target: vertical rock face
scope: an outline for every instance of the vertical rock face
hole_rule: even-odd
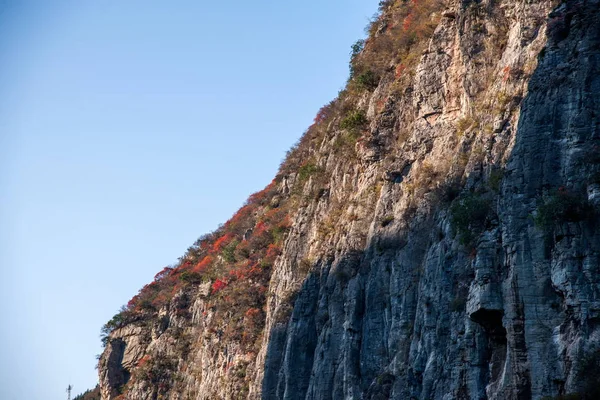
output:
[[[131,315],[110,332],[99,365],[102,399],[156,399],[535,399],[575,393],[594,398],[600,367],[600,1],[463,1],[386,2],[362,51],[354,56],[355,75],[346,91],[321,114],[281,170],[261,208],[251,214],[252,223],[241,234],[232,255],[210,256],[216,272],[252,259],[253,250],[239,247],[257,241],[264,215],[284,208],[292,221],[274,241],[281,244],[273,263],[235,290],[234,281],[208,276],[183,287],[157,310]],[[234,309],[245,303],[230,300],[262,282],[269,288],[240,318]],[[397,42],[391,35],[408,35],[418,31],[418,42]],[[226,329],[235,320],[244,334]],[[185,257],[169,276],[185,268]],[[250,341],[250,325],[257,331]],[[218,250],[219,239],[209,243]]]

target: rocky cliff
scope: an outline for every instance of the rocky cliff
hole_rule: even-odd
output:
[[[351,78],[339,97],[319,111],[314,123],[288,155],[272,184],[250,198],[244,207],[220,229],[199,239],[173,267],[166,268],[104,327],[106,346],[98,364],[102,399],[536,399],[570,395],[574,398],[600,398],[600,145],[600,0],[558,1],[510,0],[390,0],[381,2],[379,17],[370,25],[370,38],[353,46]]]

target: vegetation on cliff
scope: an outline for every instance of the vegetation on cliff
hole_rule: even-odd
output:
[[[298,142],[289,150],[277,176],[265,189],[250,196],[241,209],[220,228],[199,238],[187,251],[174,266],[167,266],[155,275],[154,281],[144,286],[101,330],[102,343],[106,344],[111,332],[130,323],[150,318],[169,304],[177,293],[195,288],[202,283],[211,282],[210,295],[221,308],[236,311],[227,317],[229,321],[227,334],[251,346],[263,328],[259,321],[264,320],[263,309],[271,267],[280,252],[285,234],[289,229],[294,208],[304,198],[300,188],[308,178],[326,180],[322,169],[310,161],[318,142],[338,129],[348,132],[346,138],[341,140],[339,147],[345,157],[354,157],[354,146],[366,130],[369,122],[363,110],[357,107],[357,101],[363,93],[376,87],[380,76],[393,70],[399,82],[403,76],[398,70],[408,74],[414,66],[426,38],[431,35],[439,17],[435,12],[440,9],[440,0],[387,1],[380,1],[378,13],[366,29],[370,38],[356,42],[352,47],[348,87],[339,94],[337,98],[319,110],[313,123]],[[296,176],[295,189],[290,195],[279,193],[277,188],[289,175]],[[179,312],[186,313],[185,306]]]
[[[573,240],[574,236],[593,231],[591,208],[583,191],[594,189],[586,182],[573,182],[558,175],[556,164],[538,155],[540,148],[573,158],[586,152],[576,147],[584,141],[571,132],[572,142],[535,136],[546,126],[531,123],[549,120],[543,89],[527,112],[539,112],[545,118],[519,118],[522,104],[546,38],[539,36],[552,5],[504,4],[501,8],[487,2],[460,2],[442,13],[441,1],[381,1],[379,13],[368,26],[369,37],[352,45],[349,82],[336,99],[320,109],[308,130],[288,153],[271,185],[251,196],[243,207],[221,228],[200,238],[175,265],[164,269],[102,329],[108,343],[116,336],[115,345],[104,356],[105,366],[113,355],[123,358],[123,341],[151,343],[152,350],[128,359],[126,385],[118,388],[124,397],[136,382],[149,383],[159,398],[172,390],[190,395],[216,393],[225,398],[255,398],[261,389],[269,393],[264,398],[282,398],[282,390],[296,393],[351,393],[369,398],[388,398],[394,389],[397,398],[441,398],[451,393],[457,397],[510,397],[515,393],[565,393],[565,379],[546,379],[555,386],[534,386],[529,367],[541,376],[561,376],[574,360],[549,373],[545,365],[524,362],[530,354],[555,362],[562,357],[529,348],[527,343],[584,343],[574,326],[589,317],[597,319],[593,290],[574,292],[571,286],[582,270],[595,271],[594,240]],[[543,233],[557,233],[566,225],[580,224],[556,236],[547,254],[536,248]],[[524,324],[533,309],[547,323],[562,324],[560,331]],[[574,297],[584,306],[582,321],[575,322]],[[597,165],[590,162],[584,175],[574,167],[582,175],[597,177]],[[523,25],[513,32],[504,16]],[[555,26],[550,23],[548,35],[560,39]],[[562,352],[584,353],[578,344]],[[189,360],[190,348],[196,352],[195,367]],[[490,59],[497,53],[505,54],[501,61]],[[194,329],[180,321],[194,320]],[[561,180],[570,187],[555,189]],[[126,328],[144,326],[137,333]],[[143,383],[136,387],[146,397]]]

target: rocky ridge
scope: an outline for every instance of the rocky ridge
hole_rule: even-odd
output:
[[[354,48],[351,80],[337,99],[321,110],[313,125],[290,153],[272,184],[256,195],[220,230],[199,240],[173,268],[165,269],[106,328],[106,348],[99,361],[101,399],[488,399],[535,399],[578,393],[593,399],[600,373],[600,239],[597,228],[600,197],[600,102],[600,1],[451,1],[385,1],[368,39]]]

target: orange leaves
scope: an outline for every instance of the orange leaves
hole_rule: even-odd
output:
[[[271,227],[275,227],[279,229],[288,229],[292,226],[292,222],[285,209],[278,208],[274,208],[265,213],[261,221],[257,226],[258,227],[261,222],[266,224]]]
[[[258,263],[254,263],[250,265],[248,269],[248,275],[251,276],[257,274],[262,270],[259,264]]]
[[[275,258],[281,254],[281,247],[275,244],[270,244],[267,248],[266,257],[269,258]]]
[[[313,125],[317,125],[322,123],[328,119],[328,118],[332,113],[334,102],[335,101],[331,101],[331,102],[321,107],[317,114],[316,115],[313,122],[314,122]]]
[[[267,226],[265,222],[263,221],[259,221],[256,225],[253,231],[253,235],[261,235],[267,230]]]
[[[226,245],[230,242],[233,237],[229,232],[216,240],[213,244],[211,250],[213,252],[218,252]]]
[[[376,101],[376,111],[377,113],[381,113],[384,109],[387,101],[389,99],[385,98],[381,98]],[[363,138],[358,138],[361,139]]]
[[[169,267],[165,267],[164,269],[159,272],[154,276],[154,280],[157,281],[158,281],[170,275],[173,270],[173,268]]]
[[[257,316],[261,313],[260,309],[256,308],[250,308],[246,311],[245,315],[246,317],[253,318]]]
[[[225,225],[214,232],[201,236],[181,259],[176,268],[166,267],[156,274],[153,282],[143,287],[138,294],[131,299],[123,313],[128,318],[144,318],[153,314],[171,303],[176,313],[184,318],[190,317],[187,309],[190,305],[180,300],[191,293],[203,282],[211,282],[210,293],[215,296],[210,301],[220,319],[223,311],[231,311],[248,321],[248,325],[255,326],[248,333],[248,346],[259,333],[264,319],[264,313],[261,308],[265,300],[272,265],[281,253],[281,246],[285,233],[291,226],[292,222],[289,216],[285,198],[273,201],[278,186],[274,180],[264,189],[250,196],[245,204]],[[327,117],[329,107],[325,106],[316,119],[320,121]],[[144,358],[139,361],[140,367],[152,361],[148,358]],[[233,324],[233,329],[237,332],[241,332],[238,325]]]
[[[511,72],[511,67],[509,66],[507,66],[503,68],[502,72],[503,76],[502,80],[504,81],[502,82],[506,82],[509,80]]]
[[[137,367],[142,367],[146,365],[150,360],[151,359],[150,355],[146,354],[137,362]]]
[[[398,79],[401,77],[402,77],[403,72],[405,71],[406,67],[404,64],[400,64],[396,67],[395,72],[395,78]]]
[[[255,261],[246,260],[243,265],[229,271],[229,275],[234,281],[239,280],[244,280],[249,278],[258,276],[263,270],[263,269],[259,263]]]
[[[213,261],[213,257],[209,255],[207,256],[206,256],[193,268],[193,272],[197,272],[199,273],[204,271],[211,265]]]
[[[286,214],[277,225],[278,228],[283,229],[289,229],[292,225],[292,221],[290,217]]]
[[[235,228],[241,223],[247,219],[250,218],[255,208],[253,205],[248,204],[245,205],[229,219],[225,225],[226,229],[230,230]]]
[[[273,179],[264,189],[251,195],[247,200],[247,204],[252,205],[257,205],[262,204],[262,203],[275,187],[276,182]]]
[[[214,283],[212,284],[211,289],[213,294],[221,290],[227,286],[227,282],[223,280],[219,279],[216,279]]]
[[[239,269],[234,269],[229,272],[229,274],[232,278],[237,280],[244,279],[246,276],[246,272],[241,268],[237,268]]]
[[[412,24],[414,20],[414,15],[411,11],[405,18],[402,25],[402,30],[406,32],[407,31],[408,31]]]
[[[128,310],[132,310],[135,308],[139,295],[135,295],[129,300],[126,306],[127,311]]]
[[[151,304],[156,310],[158,310],[168,303],[170,299],[170,296],[165,291],[161,291],[152,299]]]

